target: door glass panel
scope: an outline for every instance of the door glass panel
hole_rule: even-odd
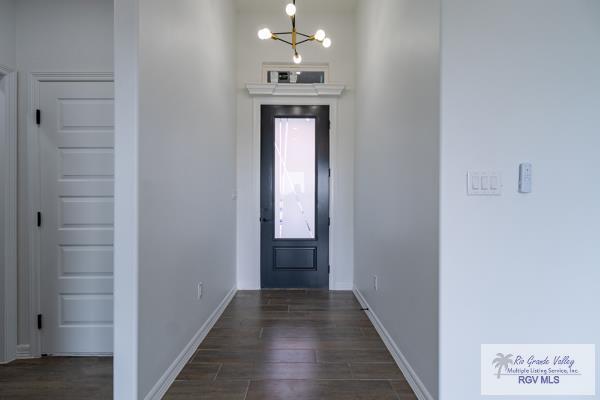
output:
[[[275,239],[315,239],[315,201],[316,197],[315,174],[316,165],[315,160],[316,151],[315,146],[315,118],[275,118],[275,175],[274,184],[275,202],[274,207]]]

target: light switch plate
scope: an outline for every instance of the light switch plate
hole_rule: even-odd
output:
[[[501,173],[496,171],[469,171],[467,175],[467,194],[470,196],[498,196],[502,194],[502,180]]]
[[[521,163],[519,166],[519,193],[532,193],[532,163]]]

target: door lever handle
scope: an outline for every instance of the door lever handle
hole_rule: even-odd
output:
[[[272,220],[270,219],[261,217],[260,220],[260,222],[271,222]]]

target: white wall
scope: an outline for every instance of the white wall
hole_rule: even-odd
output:
[[[117,284],[121,290],[117,302],[126,306],[134,319],[137,314],[137,326],[127,323],[125,315],[118,315],[116,335],[123,333],[127,338],[120,343],[116,363],[118,370],[132,376],[129,385],[137,385],[137,392],[119,377],[115,387],[115,398],[120,399],[145,398],[235,285],[235,203],[232,197],[235,190],[235,98],[234,9],[231,1],[215,0],[184,0],[172,1],[148,0],[143,2],[120,1],[117,5],[124,13],[118,23],[117,71],[125,78],[137,79],[137,87],[131,86],[124,92],[125,110],[137,111],[137,124],[124,114],[118,114],[117,127],[117,195],[124,194],[117,203],[117,230],[120,241],[116,261]],[[137,230],[127,227],[127,209],[137,214]],[[120,143],[137,157],[137,166],[126,161],[128,155],[119,151]],[[196,299],[198,281],[204,283],[204,293],[200,301]],[[128,283],[138,298],[127,298],[124,289]],[[137,244],[137,255],[127,251],[127,246]],[[138,273],[137,281],[131,281],[132,274]],[[125,343],[130,342],[134,347],[126,350]],[[125,52],[129,47],[134,57]],[[137,170],[137,179],[130,173]],[[136,27],[139,20],[139,36]]]
[[[17,0],[17,61],[20,71],[29,72],[111,72],[113,65],[113,0]]]
[[[0,0],[0,64],[13,69],[16,65],[16,22],[15,24],[16,17],[15,0]]]
[[[354,127],[354,114],[355,46],[353,42],[355,35],[355,25],[354,11],[347,7],[335,13],[330,10],[316,12],[298,3],[298,30],[308,34],[313,33],[320,28],[324,28],[334,41],[332,48],[326,49],[315,43],[303,44],[299,49],[305,64],[316,63],[330,65],[330,81],[347,85],[345,92],[338,102],[338,123],[335,140],[336,152],[332,156],[335,160],[334,174],[336,195],[335,206],[331,214],[332,222],[339,235],[330,242],[332,264],[331,269],[333,283],[330,289],[351,289],[353,280],[353,186]],[[253,174],[257,167],[253,163],[253,103],[245,84],[261,82],[262,64],[268,62],[292,64],[292,52],[289,46],[271,41],[262,41],[257,38],[257,30],[268,25],[273,31],[286,31],[292,28],[281,4],[281,8],[273,8],[271,12],[241,11],[237,13],[237,171],[238,220],[237,245],[238,287],[242,289],[260,289],[260,254],[255,227],[259,217],[258,188],[254,187]]]
[[[31,322],[33,318],[29,311],[29,291],[30,261],[28,255],[28,229],[31,217],[26,206],[28,182],[26,135],[26,119],[31,117],[27,105],[27,78],[29,72],[111,72],[113,68],[113,0],[17,0],[16,5],[16,16],[13,20],[16,24],[16,66],[20,76],[19,85],[20,124],[19,129],[19,286],[19,344],[27,348],[31,339]]]
[[[600,2],[593,0],[489,0],[484,2],[468,0],[444,0],[443,8],[442,170],[440,304],[440,399],[480,399],[480,344],[485,343],[594,343],[600,346],[600,321],[597,314],[600,301],[600,190],[597,185],[600,172]],[[469,169],[497,169],[503,172],[504,192],[501,197],[481,198],[465,196],[466,174]],[[517,193],[518,164],[525,161],[533,162],[533,193],[526,195]]]
[[[13,0],[0,0],[0,322],[3,326],[0,330],[0,362],[11,361],[15,356],[17,331],[14,324],[4,325],[4,321],[12,321],[16,319],[16,242],[15,238],[16,222],[15,218],[16,194],[15,168],[16,162],[16,124],[14,120],[14,112],[16,111],[15,94],[16,77],[13,73],[16,61],[15,45],[16,41],[15,18],[15,5]]]
[[[438,283],[439,131],[439,49],[440,2],[436,0],[411,1],[407,0],[372,0],[359,3],[357,31],[369,34],[360,36],[358,41],[357,78],[355,194],[355,284],[383,325],[415,373],[414,379],[422,382],[421,390],[436,397],[438,385]],[[374,291],[373,274],[378,278],[378,291]]]

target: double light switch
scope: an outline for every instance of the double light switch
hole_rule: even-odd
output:
[[[497,196],[502,194],[502,185],[501,174],[498,172],[484,172],[472,171],[468,173],[468,194],[473,196],[486,195],[492,195]]]

